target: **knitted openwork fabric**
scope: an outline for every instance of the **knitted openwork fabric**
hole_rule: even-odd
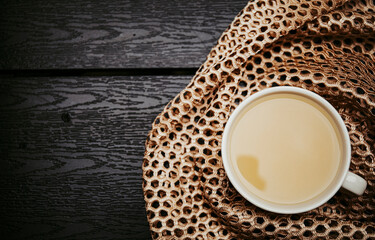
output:
[[[292,239],[309,238],[325,239],[330,238],[375,239],[375,174],[374,170],[375,126],[375,67],[374,63],[375,25],[375,6],[373,1],[336,1],[332,0],[302,1],[271,0],[267,1],[250,1],[223,34],[187,87],[172,100],[156,118],[147,139],[143,165],[143,185],[147,215],[153,239]],[[231,184],[223,167],[221,156],[221,144],[224,127],[233,110],[251,94],[275,86],[296,86],[315,92],[329,101],[338,111],[345,122],[349,132],[352,149],[351,171],[367,180],[368,186],[363,196],[356,196],[341,190],[330,200],[320,207],[305,213],[289,215],[271,213],[254,206],[240,195]]]

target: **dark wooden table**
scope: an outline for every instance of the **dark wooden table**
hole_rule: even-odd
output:
[[[142,161],[146,136],[155,117],[172,98],[186,86],[210,50],[238,12],[246,5],[246,1],[203,0],[197,1],[148,1],[114,0],[104,1],[20,0],[0,1],[0,184],[0,233],[2,239],[149,239],[150,234],[145,212],[142,187]]]

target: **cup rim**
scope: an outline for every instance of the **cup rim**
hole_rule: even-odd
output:
[[[255,93],[247,98],[241,103],[238,106],[233,112],[225,125],[221,149],[223,165],[227,175],[230,181],[235,188],[243,197],[256,206],[271,212],[285,214],[294,214],[309,211],[318,207],[325,203],[336,194],[341,187],[349,170],[351,155],[351,149],[348,131],[343,120],[335,108],[325,99],[319,95],[311,91],[302,88],[289,86],[278,86],[258,91],[260,92]],[[233,124],[242,110],[255,100],[270,94],[283,93],[296,93],[311,98],[324,107],[329,112],[336,123],[339,130],[342,134],[345,159],[343,159],[343,166],[341,172],[337,173],[339,175],[333,188],[320,199],[304,207],[289,209],[274,207],[278,204],[268,204],[267,201],[261,201],[249,195],[239,182],[235,175],[234,169],[230,167],[227,147],[228,145],[228,138]]]

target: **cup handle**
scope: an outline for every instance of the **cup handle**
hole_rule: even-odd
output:
[[[351,172],[348,172],[346,176],[343,184],[342,187],[358,195],[362,195],[364,192],[367,186],[367,182],[361,177]]]

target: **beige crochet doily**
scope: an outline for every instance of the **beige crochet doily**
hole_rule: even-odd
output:
[[[153,239],[194,239],[305,238],[331,238],[364,239],[375,238],[375,200],[374,187],[375,183],[374,160],[375,136],[375,68],[374,64],[375,24],[374,1],[305,1],[269,0],[249,2],[223,34],[189,85],[165,107],[153,124],[147,140],[143,166],[144,192],[148,220]],[[329,202],[318,208],[302,214],[289,215],[275,214],[257,208],[243,198],[231,185],[223,168],[220,149],[224,126],[230,115],[239,103],[252,94],[263,89],[283,85],[295,86],[314,91],[328,100],[340,113],[348,128],[352,146],[352,161],[350,170],[366,179],[368,186],[363,196],[355,196],[340,190]]]

